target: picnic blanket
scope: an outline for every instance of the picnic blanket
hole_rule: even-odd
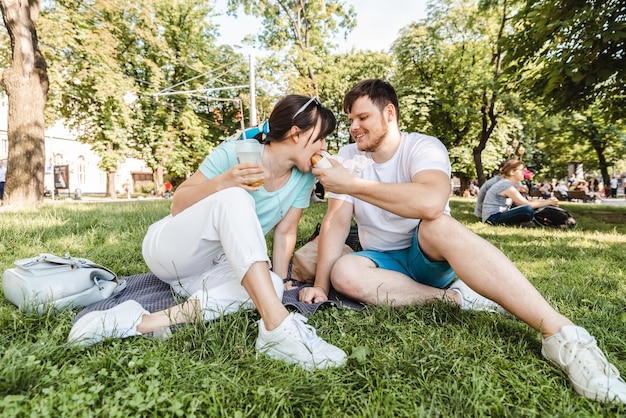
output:
[[[102,301],[87,306],[76,315],[75,321],[89,312],[107,310],[127,300],[133,300],[138,302],[147,310],[152,313],[166,309],[177,304],[181,303],[185,300],[173,292],[170,286],[157,278],[152,272],[123,277],[127,282],[126,289]],[[296,309],[301,313],[307,316],[312,316],[322,305],[328,305],[343,309],[361,310],[366,307],[362,304],[339,295],[332,289],[326,302],[309,304],[298,301],[298,293],[301,288],[307,286],[294,280],[296,288],[284,292],[282,301],[285,306]]]

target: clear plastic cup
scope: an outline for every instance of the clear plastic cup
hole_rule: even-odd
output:
[[[262,163],[262,157],[263,145],[256,140],[238,140],[235,145],[235,153],[240,164],[245,162],[259,164],[261,167]],[[264,184],[263,173],[258,173],[245,176],[250,181],[249,185],[253,187],[258,187]]]

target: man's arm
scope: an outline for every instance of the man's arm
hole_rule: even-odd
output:
[[[341,194],[347,194],[403,217],[417,219],[435,219],[443,214],[450,195],[450,183],[448,175],[443,171],[431,169],[418,172],[413,177],[411,183],[385,183],[362,179],[353,176],[338,162],[331,160],[333,167],[326,169],[313,169],[313,173],[320,179],[326,190]]]
[[[555,197],[551,197],[547,199],[535,200],[530,201],[521,194],[516,187],[512,186],[501,193],[511,199],[516,206],[528,205],[535,209],[551,205],[558,206],[558,199]]]

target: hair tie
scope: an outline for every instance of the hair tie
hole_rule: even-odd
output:
[[[270,129],[269,120],[265,120],[261,125],[261,129],[260,129],[263,135],[268,135],[270,131]]]
[[[268,119],[259,126],[256,126],[243,130],[242,135],[243,140],[255,138],[260,142],[264,142],[267,143],[266,138],[265,138],[268,134],[270,130],[269,123]]]

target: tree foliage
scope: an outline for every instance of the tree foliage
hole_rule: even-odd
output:
[[[460,0],[443,0],[429,4],[429,17],[423,21],[405,27],[391,49],[397,62],[397,76],[395,80],[400,98],[402,122],[406,129],[428,133],[439,138],[449,148],[454,170],[466,176],[478,176],[480,182],[484,181],[483,153],[486,149],[487,164],[489,168],[497,167],[506,145],[506,137],[518,136],[519,125],[512,114],[506,115],[515,109],[515,94],[500,81],[502,52],[499,42],[506,28],[510,7],[507,0],[477,6],[475,2]],[[497,133],[499,140],[488,144]]]
[[[468,177],[477,176],[481,181],[497,167],[512,140],[525,144],[524,162],[540,172],[562,176],[568,161],[581,161],[603,173],[623,155],[623,131],[616,122],[624,113],[624,2],[591,0],[526,0],[522,8],[517,0],[435,0],[429,3],[429,17],[404,28],[389,54],[359,51],[335,54],[331,39],[347,34],[356,24],[355,9],[341,0],[261,0],[228,0],[229,14],[242,12],[262,19],[262,31],[245,43],[265,51],[258,59],[257,106],[261,120],[269,115],[277,97],[289,92],[316,95],[338,115],[343,113],[342,102],[345,91],[364,78],[378,77],[390,80],[398,91],[401,104],[400,121],[402,130],[423,132],[440,138],[449,150],[455,173]],[[50,92],[46,110],[50,122],[62,118],[101,156],[101,168],[109,174],[108,195],[115,196],[114,176],[121,161],[130,156],[142,158],[155,173],[154,182],[158,193],[164,174],[182,179],[194,171],[211,148],[240,126],[249,105],[247,58],[230,47],[216,46],[217,28],[212,25],[213,7],[202,0],[139,0],[131,4],[117,0],[49,0],[42,14],[38,30],[44,40],[37,75],[23,88],[10,90],[9,75],[19,74],[14,55],[0,57],[13,65],[3,72],[3,84],[9,93],[10,109],[28,107],[28,121],[21,125],[34,129],[9,140],[36,147],[44,125],[38,106],[43,107],[48,84],[43,71],[49,63]],[[333,150],[349,141],[347,121],[340,116],[337,136],[328,140]],[[23,189],[33,184],[43,187],[43,164],[26,174]],[[37,34],[27,21],[26,30],[37,54]],[[8,40],[15,46],[15,29],[7,23]],[[0,0],[4,6],[22,4],[16,0]],[[567,145],[567,151],[557,155],[559,145]],[[536,103],[545,97],[544,106]]]
[[[581,143],[586,145],[586,161],[592,163],[588,165],[599,169],[605,185],[608,185],[610,180],[609,167],[613,165],[626,154],[626,133],[623,128],[619,128],[615,125],[607,122],[606,116],[603,110],[598,106],[589,106],[588,108],[581,111],[570,113],[565,119],[565,126],[576,139],[582,138],[587,140]],[[589,158],[595,154],[596,158]]]
[[[597,103],[615,119],[623,118],[626,114],[626,3],[622,0],[527,0],[525,5],[515,17],[514,30],[506,40],[507,60],[511,64],[509,76],[517,80],[533,94],[546,99],[549,111],[556,112],[564,110],[581,110]]]
[[[216,35],[214,26],[210,22],[213,11],[205,2],[198,0],[188,0],[179,2],[159,1],[154,3],[155,11],[154,26],[159,28],[160,49],[150,49],[141,43],[133,55],[140,58],[140,65],[134,65],[135,69],[147,68],[132,75],[139,98],[135,109],[136,123],[133,132],[143,159],[156,171],[166,169],[172,177],[184,178],[196,169],[209,150],[224,137],[225,132],[232,131],[243,117],[238,104],[242,102],[241,89],[235,90],[229,86],[242,85],[248,70],[241,58],[229,48],[220,48],[215,45]]]
[[[128,51],[130,42],[123,34],[133,31],[139,38],[146,27],[146,22],[149,18],[141,2],[132,7],[116,0],[97,0],[88,3],[72,0],[60,0],[49,4],[43,16],[45,20],[41,30],[47,35],[47,47],[44,51],[50,62],[55,83],[52,87],[52,106],[77,133],[80,141],[89,144],[100,157],[100,168],[107,173],[107,197],[116,198],[114,175],[120,164],[130,152],[127,142],[132,121],[131,109],[124,99],[127,93],[133,91],[133,81],[124,72],[120,63],[124,54]]]
[[[294,74],[290,79],[289,90],[315,95],[319,95],[319,84],[316,74],[325,64],[333,45],[329,40],[340,31],[345,33],[355,27],[354,8],[339,0],[311,0],[305,1],[283,0],[228,0],[228,11],[234,15],[241,6],[246,14],[262,18],[262,29],[255,39],[255,43],[266,50],[271,51],[282,58],[283,69]]]
[[[204,156],[225,130],[231,131],[243,116],[238,106],[233,106],[233,101],[241,101],[240,91],[217,90],[229,85],[242,84],[243,64],[242,58],[231,50],[215,47],[216,30],[210,22],[212,8],[200,0],[166,1],[139,1],[128,7],[127,3],[116,0],[97,0],[87,3],[70,0],[59,0],[51,4],[46,15],[50,46],[47,50],[55,80],[55,92],[51,110],[64,117],[68,124],[78,130],[80,140],[90,144],[101,157],[100,167],[108,173],[107,195],[115,197],[114,175],[123,159],[133,156],[143,159],[154,172],[155,191],[160,192],[165,169],[174,177],[185,177],[195,170]]]

